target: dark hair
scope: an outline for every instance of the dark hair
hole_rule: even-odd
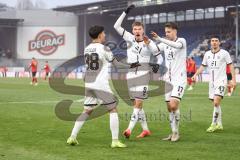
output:
[[[220,42],[220,36],[216,35],[211,35],[210,38],[210,40],[214,38],[218,39]]]
[[[99,34],[103,32],[104,31],[104,27],[103,26],[99,26],[95,25],[96,26],[92,26],[89,30],[89,36],[93,39],[94,39],[98,38]]]
[[[176,23],[172,22],[169,22],[165,24],[165,28],[168,27],[166,28],[170,28],[178,30],[178,27]]]
[[[144,26],[142,22],[136,21],[132,23],[132,28],[135,26],[142,26],[144,29]]]

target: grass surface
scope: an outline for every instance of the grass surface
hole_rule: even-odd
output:
[[[66,145],[66,141],[69,136],[74,123],[70,121],[64,121],[57,118],[55,114],[55,107],[58,102],[64,99],[77,100],[82,99],[83,96],[61,94],[56,92],[49,87],[48,83],[40,80],[39,86],[31,86],[28,79],[8,79],[0,78],[0,159],[7,160],[44,160],[50,160],[101,159],[139,160],[143,159],[152,160],[160,159],[165,160],[201,160],[205,159],[210,160],[238,160],[240,156],[240,106],[239,89],[237,89],[234,96],[230,97],[225,97],[222,103],[224,132],[209,134],[205,132],[211,122],[213,106],[208,99],[208,86],[205,82],[197,84],[193,91],[186,91],[183,99],[181,103],[181,111],[182,115],[181,124],[181,141],[174,143],[161,141],[169,132],[169,123],[167,119],[168,116],[163,96],[152,97],[144,102],[144,108],[149,118],[149,127],[152,132],[152,136],[142,139],[134,138],[142,131],[139,123],[135,128],[132,135],[129,140],[125,140],[121,134],[120,139],[129,146],[125,149],[110,149],[111,135],[109,127],[109,117],[107,114],[101,117],[86,122],[78,137],[79,145],[74,147]],[[120,100],[118,109],[120,117],[120,131],[122,132],[127,127],[132,108]],[[83,102],[73,102],[71,110],[76,113],[80,113],[83,107]],[[67,84],[82,86],[82,80],[67,80]]]

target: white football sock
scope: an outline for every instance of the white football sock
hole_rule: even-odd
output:
[[[115,113],[110,113],[110,128],[112,135],[112,140],[118,140],[119,132],[119,122],[118,113],[114,112]]]
[[[219,107],[214,106],[214,109],[212,119],[212,125],[216,125],[217,123],[217,122],[219,115],[219,109],[220,111]]]
[[[72,138],[76,138],[79,131],[85,122],[86,120],[89,116],[88,114],[84,112],[85,113],[83,113],[78,117],[76,121],[73,129],[72,130],[71,136]]]
[[[176,127],[175,122],[176,124],[175,118],[175,114],[172,112],[170,112],[169,115],[169,120],[172,131],[172,133],[175,133],[176,131]]]
[[[141,124],[143,130],[149,130],[147,123],[147,121],[145,113],[143,109],[143,107],[139,112],[139,120]]]
[[[179,133],[179,129],[180,119],[180,112],[179,107],[174,113],[175,117],[174,115],[175,121],[176,132]]]
[[[132,131],[138,120],[139,114],[138,116],[140,109],[136,108],[135,109],[134,107],[133,112],[131,116],[131,119],[129,124],[128,129],[130,129],[130,131]]]
[[[217,120],[218,125],[221,125],[222,127],[222,113],[220,105],[219,108],[218,106],[219,110],[218,121]]]

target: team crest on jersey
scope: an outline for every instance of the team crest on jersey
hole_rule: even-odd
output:
[[[50,55],[56,52],[59,46],[61,46],[65,44],[65,34],[57,35],[52,31],[48,30],[44,30],[44,31],[39,32],[36,36],[34,40],[29,41],[29,51],[36,51],[43,55]]]

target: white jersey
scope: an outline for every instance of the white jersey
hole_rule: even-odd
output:
[[[153,41],[151,40],[150,39],[150,44],[148,45],[145,44],[144,41],[137,42],[134,35],[125,30],[124,30],[122,35],[123,39],[127,42],[128,47],[127,52],[127,62],[129,63],[133,63],[137,62],[142,63],[150,63],[150,59],[151,57],[156,51],[151,50],[149,46],[153,45],[154,48],[154,45],[157,50],[157,47]],[[157,52],[158,54],[158,49]]]
[[[203,66],[207,66],[209,70],[210,78],[210,83],[216,85],[225,85],[227,84],[226,67],[227,64],[231,64],[232,62],[230,55],[226,50],[222,49],[221,48],[218,52],[214,53],[210,50],[205,53],[202,63]]]
[[[115,30],[121,35],[126,42],[127,44],[128,49],[127,50],[127,62],[129,63],[133,63],[137,62],[142,63],[149,63],[150,61],[150,57],[153,55],[158,53],[159,51],[155,43],[151,40],[150,39],[150,44],[147,45],[143,42],[145,41],[138,42],[135,40],[135,36],[129,32],[128,32],[123,28],[121,26],[122,22],[124,19],[127,13],[123,12],[114,25]]]
[[[109,48],[108,48],[102,44],[98,43],[90,43],[85,49],[84,53],[86,66],[85,83],[85,87],[90,88],[104,90],[104,88],[109,86],[109,82],[108,80],[109,74],[108,72],[110,64],[109,62],[113,61],[114,58],[112,53]]]
[[[158,45],[160,51],[164,52],[166,68],[167,66],[168,70],[165,75],[166,82],[167,81],[175,83],[185,83],[187,79],[186,72],[186,63],[187,51],[186,40],[183,38],[177,38],[177,40],[175,42],[163,39],[161,37],[162,41],[166,41],[168,43],[163,43],[163,42]],[[177,44],[176,47],[170,45],[168,44]],[[180,47],[179,45],[180,43]]]

